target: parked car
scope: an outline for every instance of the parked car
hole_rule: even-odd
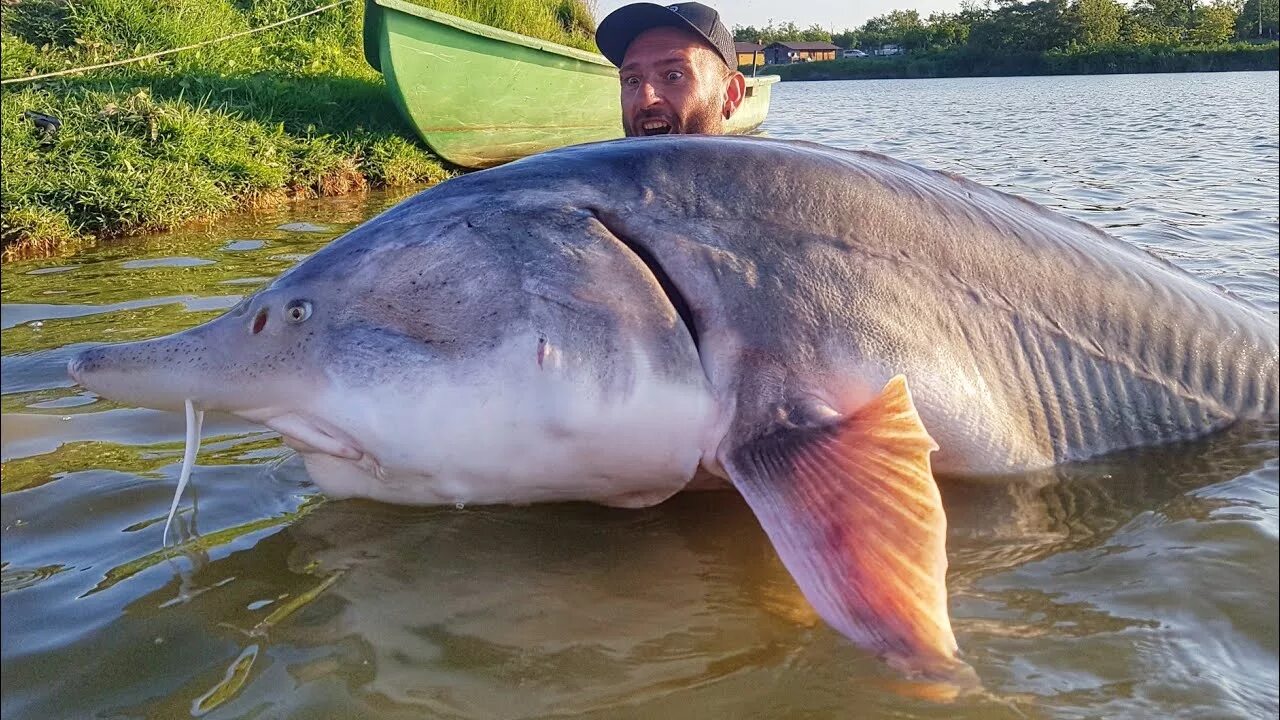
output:
[[[857,49],[849,49],[842,51],[841,56],[843,58],[856,58],[867,57],[867,53]]]

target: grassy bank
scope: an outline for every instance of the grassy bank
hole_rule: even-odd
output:
[[[993,54],[963,49],[893,57],[865,58],[766,67],[765,71],[793,81],[814,80],[965,77],[1133,73],[1280,70],[1280,42],[1264,44],[1241,43],[1217,47],[1173,47],[1129,46],[1081,51]]]
[[[0,178],[0,223],[5,257],[72,250],[95,239],[163,228],[303,196],[336,195],[365,188],[435,182],[450,172],[418,142],[390,102],[381,76],[366,65],[361,51],[362,3],[354,2],[263,33],[117,69],[7,86],[0,100],[3,174]],[[0,77],[11,78],[94,64],[192,44],[283,19],[328,3],[317,0],[17,0],[0,14]],[[424,0],[420,3],[491,25],[579,47],[593,48],[591,16],[581,0]],[[62,122],[56,134],[41,129],[41,114]]]

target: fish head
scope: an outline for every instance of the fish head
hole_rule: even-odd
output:
[[[72,378],[87,389],[122,403],[165,410],[180,410],[187,399],[203,410],[221,411],[255,417],[292,404],[296,398],[326,381],[318,357],[325,326],[332,320],[329,298],[315,286],[290,284],[282,286],[274,285],[243,299],[221,316],[193,328],[159,338],[88,348],[70,359],[67,369]]]
[[[534,190],[498,195],[482,185],[472,193],[453,185],[421,195],[335,241],[217,319],[166,338],[88,349],[70,361],[70,376],[88,389],[123,403],[176,410],[189,398],[197,409],[231,412],[277,431],[305,458],[313,478],[325,493],[418,504],[491,503],[645,496],[656,481],[668,495],[693,476],[702,454],[701,429],[710,411],[709,391],[691,335],[645,263],[600,229],[589,213]],[[640,434],[670,451],[654,453],[633,441]]]

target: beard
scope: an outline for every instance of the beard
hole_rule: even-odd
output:
[[[683,116],[667,112],[642,112],[630,117],[623,117],[624,134],[629,137],[670,134],[701,134],[718,135],[724,133],[724,120],[718,100],[708,99],[687,108]]]

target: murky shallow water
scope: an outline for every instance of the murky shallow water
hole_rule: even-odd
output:
[[[642,512],[573,505],[425,510],[321,500],[274,434],[233,419],[210,417],[194,485],[180,518],[181,550],[161,551],[160,534],[183,452],[181,416],[116,406],[73,387],[62,373],[66,358],[85,344],[153,336],[199,323],[394,200],[378,196],[307,204],[207,231],[146,238],[65,260],[14,263],[3,267],[3,459],[0,513],[4,717],[655,717],[1274,717],[1277,711],[1278,448],[1276,426],[1242,429],[1185,446],[1136,452],[1004,482],[947,481],[951,602],[958,641],[985,682],[988,694],[937,705],[813,620],[744,504],[731,493],[694,493]],[[876,150],[971,176],[1083,217],[1231,289],[1273,314],[1277,311],[1278,180],[1277,73],[785,84],[778,86],[768,133]]]

